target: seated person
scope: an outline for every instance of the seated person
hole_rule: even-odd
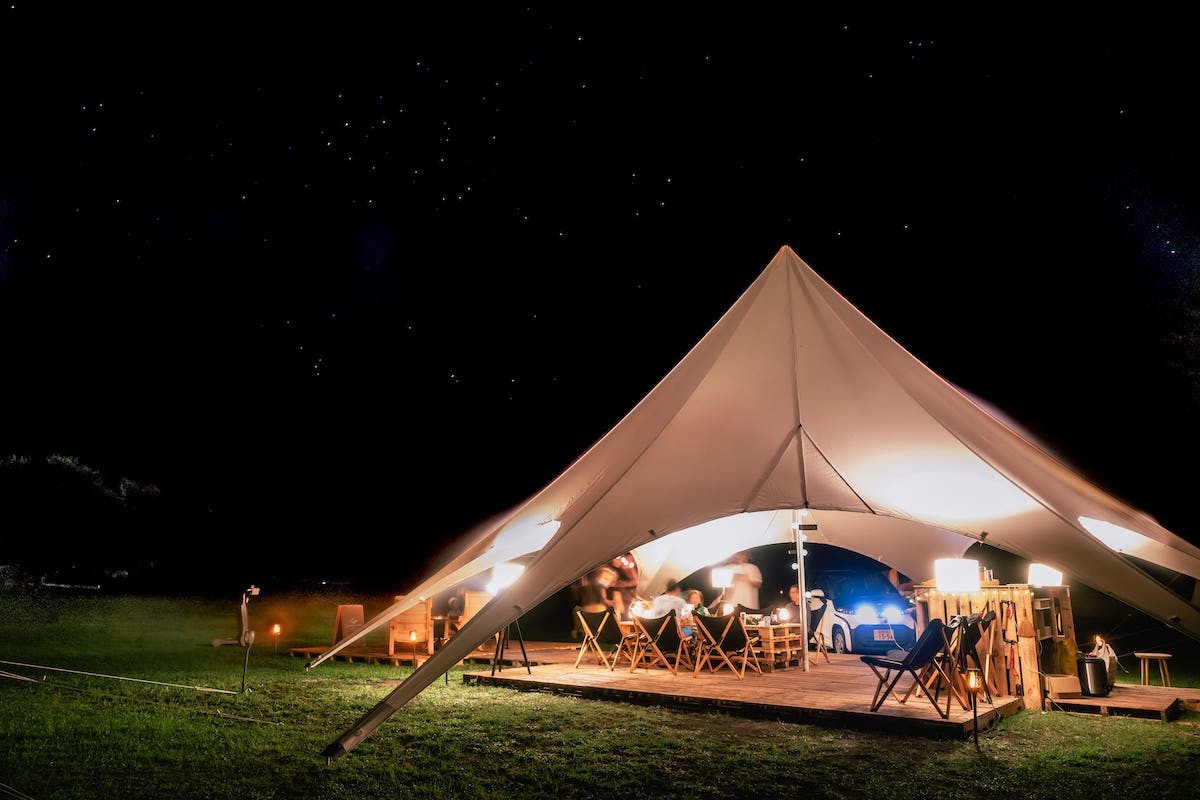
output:
[[[690,620],[689,610],[681,595],[680,585],[674,580],[669,580],[665,591],[653,600],[650,611],[650,617],[655,618],[663,616],[673,611],[682,623],[686,618]],[[691,637],[694,631],[690,625],[684,625],[681,632],[685,638]]]
[[[803,621],[801,615],[799,585],[792,585],[789,589],[789,601],[778,607],[777,611],[781,622],[784,621],[791,623],[799,623]],[[786,621],[784,617],[783,611],[786,611]]]
[[[710,612],[705,605],[702,592],[697,589],[692,589],[688,591],[686,596],[687,604],[691,606],[694,614],[709,616]]]

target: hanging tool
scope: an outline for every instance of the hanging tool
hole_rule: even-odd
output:
[[[1018,654],[1017,650],[1018,634],[1018,628],[1016,618],[1016,602],[1009,600],[1001,601],[1001,606],[1003,626],[1003,640],[1007,647],[1005,657],[1005,674],[1007,694],[1011,696],[1015,690],[1013,679],[1018,674]]]

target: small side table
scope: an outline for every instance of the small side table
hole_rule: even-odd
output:
[[[1171,654],[1156,652],[1135,652],[1134,655],[1140,660],[1141,672],[1141,685],[1150,685],[1150,676],[1151,662],[1154,661],[1158,664],[1161,681],[1164,687],[1172,687],[1167,662],[1172,656]]]

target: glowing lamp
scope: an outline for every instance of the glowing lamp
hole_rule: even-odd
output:
[[[884,608],[882,614],[883,617],[886,622],[893,625],[902,623],[903,613],[898,607],[889,605]]]
[[[784,608],[780,608],[777,613],[780,621],[786,622],[789,618],[790,614],[786,607]]]
[[[410,642],[415,642],[417,638],[415,630],[411,630],[410,633]]]
[[[734,610],[734,606],[728,603],[724,603],[722,609],[723,615],[727,615],[732,614]]]
[[[714,568],[711,573],[712,585],[716,588],[727,588],[733,585],[733,570],[729,568]]]
[[[938,559],[934,561],[935,573],[935,582],[937,591],[955,593],[970,593],[980,591],[979,563],[976,559]]]
[[[277,623],[272,626],[272,634],[278,637],[281,633],[281,625]]]
[[[983,689],[983,681],[982,672],[978,669],[972,668],[967,670],[966,679],[966,688],[971,694],[976,694]]]
[[[1031,563],[1029,566],[1027,582],[1031,585],[1036,587],[1049,586],[1062,586],[1063,573],[1044,564],[1038,563]]]
[[[495,565],[492,571],[492,579],[487,588],[488,592],[495,595],[499,590],[507,587],[517,580],[524,571],[524,565],[517,564],[510,562],[507,562]]]

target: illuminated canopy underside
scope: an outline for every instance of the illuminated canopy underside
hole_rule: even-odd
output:
[[[956,557],[986,532],[986,543],[1052,566],[1200,640],[1200,611],[1157,583],[1118,550],[1200,578],[1200,552],[1141,513],[1096,488],[923,365],[836,292],[785,246],[736,303],[673,370],[623,420],[555,480],[498,523],[477,532],[458,557],[373,622],[377,626],[412,603],[509,558],[524,546],[534,553],[526,571],[386,699],[330,747],[333,753],[350,750],[379,723],[492,634],[602,561],[642,546],[643,568],[656,573],[671,557],[671,534],[702,525],[684,536],[704,543],[706,559],[727,535],[731,553],[791,516],[749,513],[808,507],[816,509],[828,541],[879,559],[914,577],[927,577],[935,557]]]

